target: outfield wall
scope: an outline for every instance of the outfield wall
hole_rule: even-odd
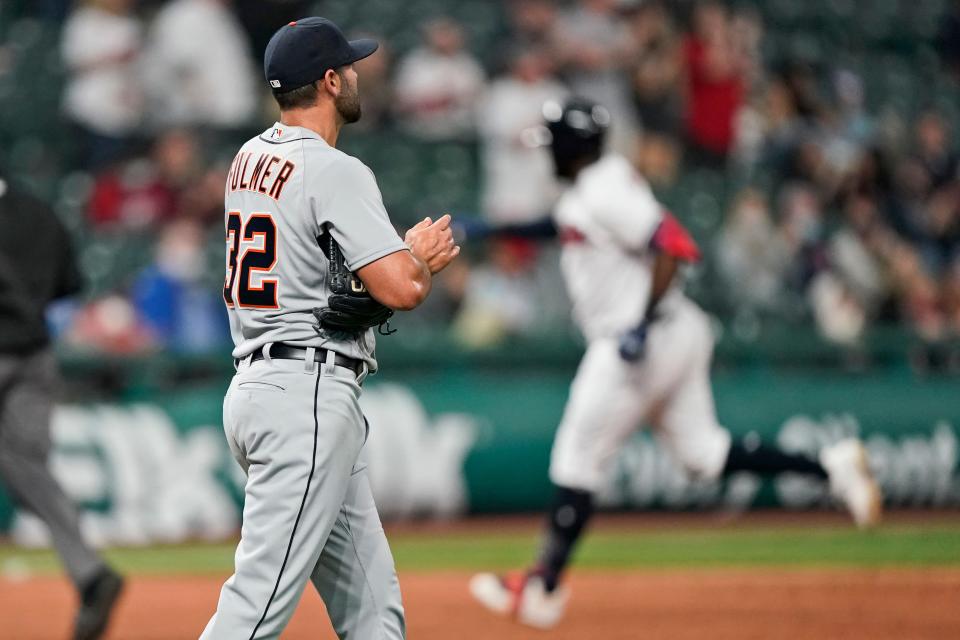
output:
[[[521,361],[511,357],[480,357],[431,363],[393,354],[383,372],[366,383],[363,404],[372,428],[366,452],[380,509],[389,517],[438,516],[540,509],[550,496],[546,470],[553,431],[561,414],[578,353],[574,350],[548,351]],[[239,521],[243,476],[227,450],[221,428],[221,401],[230,373],[223,367],[205,370],[200,382],[191,383],[128,363],[132,370],[115,369],[116,377],[129,383],[92,403],[78,393],[55,414],[53,469],[75,499],[84,506],[84,526],[100,541],[133,544],[198,537],[219,538],[233,534]],[[890,505],[960,507],[960,470],[957,463],[960,434],[960,381],[955,377],[918,377],[901,367],[886,367],[868,374],[839,373],[834,369],[739,366],[722,368],[715,374],[715,394],[721,421],[739,437],[762,437],[790,450],[814,454],[822,445],[851,434],[865,437]],[[692,483],[647,434],[640,434],[624,449],[609,477],[601,499],[610,508],[670,509],[741,508],[778,505],[795,510],[827,505],[823,484],[791,476],[766,484],[745,473],[725,483]],[[42,543],[45,535],[35,519],[13,510],[7,498],[0,496],[0,527],[25,544]],[[67,374],[82,379],[85,364],[67,361]]]

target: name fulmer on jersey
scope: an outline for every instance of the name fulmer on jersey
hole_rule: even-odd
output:
[[[279,199],[283,189],[295,168],[294,163],[272,154],[263,153],[254,161],[255,153],[240,151],[232,162],[227,181],[228,190],[232,192],[243,191],[250,191],[262,193],[275,200]],[[277,172],[276,165],[281,165]]]

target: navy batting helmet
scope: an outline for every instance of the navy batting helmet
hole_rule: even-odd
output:
[[[603,106],[583,98],[571,98],[563,104],[552,101],[546,103],[543,107],[543,113],[549,133],[550,145],[555,164],[556,172],[559,177],[573,178],[580,169],[598,159],[601,155],[605,135],[610,125],[610,114]]]

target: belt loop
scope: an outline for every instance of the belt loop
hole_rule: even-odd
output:
[[[253,354],[256,352],[253,352],[241,358],[234,360],[234,365],[236,370],[239,372],[241,368],[248,368],[252,364]]]
[[[272,358],[270,352],[273,343],[267,343],[262,347],[261,352],[264,360],[268,366],[273,366]]]
[[[304,369],[306,373],[311,373],[314,371],[316,363],[315,360],[316,348],[311,346],[305,348]]]
[[[336,357],[337,353],[332,350],[326,348],[324,361],[321,367],[321,373],[325,376],[330,376],[334,374],[334,370]]]
[[[357,384],[361,385],[369,374],[369,366],[366,360],[360,360],[360,369],[357,375]]]

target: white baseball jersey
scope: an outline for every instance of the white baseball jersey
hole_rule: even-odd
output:
[[[371,370],[376,370],[374,333],[369,329],[354,339],[328,334],[319,328],[313,309],[324,306],[330,293],[327,283],[327,261],[318,244],[318,237],[329,232],[341,246],[347,267],[354,271],[393,252],[408,249],[390,222],[372,172],[362,162],[328,145],[315,131],[278,123],[244,144],[232,162],[225,191],[225,217],[227,248],[226,280],[223,292],[235,345],[233,356],[241,359],[268,343],[281,342],[298,346],[323,347],[367,362]]]
[[[622,155],[610,154],[583,170],[555,207],[554,216],[563,243],[561,266],[572,303],[574,318],[588,340],[621,335],[639,323],[644,314],[652,283],[653,256],[649,249],[651,239],[663,219],[663,208],[654,196],[648,184]]]
[[[598,492],[614,458],[629,436],[643,424],[650,424],[657,436],[687,470],[703,478],[715,478],[721,471],[730,447],[730,435],[717,421],[709,375],[714,341],[707,316],[675,286],[658,305],[658,317],[650,326],[644,355],[638,362],[626,362],[617,351],[620,337],[642,319],[650,296],[654,255],[650,248],[651,240],[665,216],[647,183],[623,156],[608,155],[581,171],[576,180],[558,202],[554,215],[563,243],[561,263],[576,319],[589,343],[575,377],[551,455],[550,476],[554,485]]]

